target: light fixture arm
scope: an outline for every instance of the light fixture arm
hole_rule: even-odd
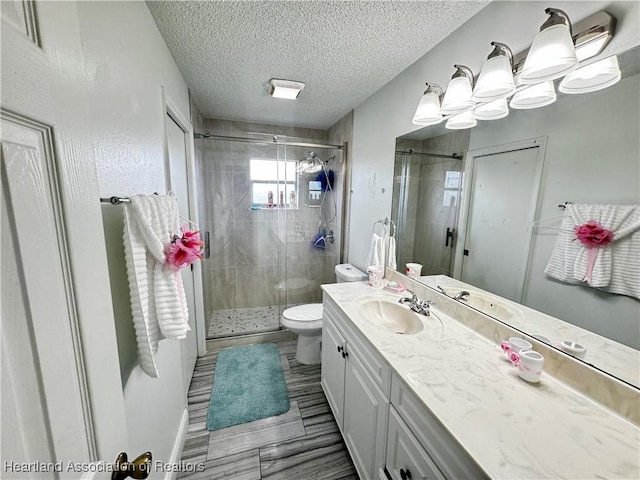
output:
[[[488,55],[487,60],[488,60],[497,56],[506,56],[509,60],[513,72],[514,63],[513,60],[513,55],[511,49],[505,44],[498,42],[491,42],[491,46],[495,49]]]
[[[545,13],[549,15],[549,18],[544,22],[540,28],[540,31],[542,31],[549,27],[556,25],[565,25],[569,27],[569,31],[572,32],[572,25],[570,20],[567,14],[562,10],[554,8],[545,8]]]
[[[462,65],[457,65],[457,64],[453,67],[457,69],[451,78],[454,79],[460,77],[464,77],[468,78],[470,83],[473,88],[475,81],[474,75],[472,71],[469,67]]]
[[[424,92],[423,95],[428,93],[432,93],[436,94],[439,98],[443,95],[443,90],[438,84],[430,83],[426,82],[427,88]]]

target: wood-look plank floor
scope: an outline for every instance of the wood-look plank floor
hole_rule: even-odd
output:
[[[181,461],[187,464],[200,467],[197,472],[184,471],[177,478],[193,480],[207,479],[262,480],[320,480],[359,479],[320,385],[320,366],[309,366],[298,363],[295,359],[296,339],[290,339],[273,341],[273,337],[254,336],[255,342],[272,341],[278,345],[291,404],[290,410],[282,415],[210,432],[206,428],[206,420],[218,351],[227,344],[221,343],[209,347],[208,353],[197,361],[188,395],[189,425]]]

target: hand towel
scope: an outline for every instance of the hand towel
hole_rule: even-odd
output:
[[[165,264],[165,248],[179,232],[179,218],[175,196],[137,195],[131,198],[131,204],[124,204],[124,215],[125,225],[123,237],[125,249],[125,257],[130,288],[132,312],[138,347],[139,361],[144,372],[155,378],[159,376],[154,356],[161,338],[182,339],[190,329],[188,322],[188,315],[186,299],[179,272],[172,271]]]
[[[394,270],[397,270],[396,255],[396,241],[394,236],[390,236],[389,238],[388,255],[388,267]]]
[[[367,258],[367,266],[376,266],[385,267],[385,239],[374,232],[372,235],[369,252]]]
[[[555,246],[545,272],[550,276],[565,282],[577,284],[586,281],[588,285],[610,292],[640,298],[640,207],[636,205],[602,205],[568,204],[566,209]],[[587,272],[589,261],[589,248],[576,239],[574,228],[589,221],[595,221],[615,234],[611,243],[592,252],[595,256],[590,276]]]

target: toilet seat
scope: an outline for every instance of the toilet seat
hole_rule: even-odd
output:
[[[285,310],[282,315],[283,324],[299,328],[316,329],[322,329],[323,305],[320,303],[315,303],[313,304],[308,304],[292,307]]]

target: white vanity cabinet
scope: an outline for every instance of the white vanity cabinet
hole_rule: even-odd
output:
[[[386,469],[393,480],[432,480],[445,478],[428,454],[420,444],[393,407],[391,407],[389,415],[387,449],[386,456]]]
[[[390,371],[388,366],[380,356],[360,338],[332,301],[325,298],[324,305],[322,344],[322,386],[360,477],[364,480],[378,477],[384,469],[390,381]]]
[[[395,373],[392,378],[390,399],[392,404],[389,421],[386,466],[393,479],[404,480],[408,478],[413,480],[424,479],[480,479],[488,477],[459,444],[423,405]]]

